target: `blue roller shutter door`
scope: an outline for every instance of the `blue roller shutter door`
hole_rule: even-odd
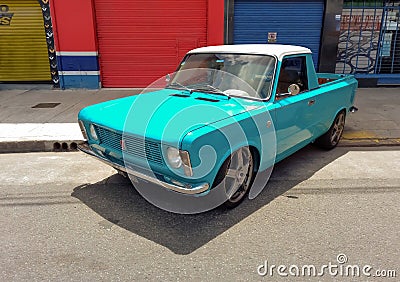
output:
[[[324,5],[324,1],[288,1],[254,0],[236,0],[234,3],[234,17],[233,40],[233,44],[262,43],[267,43],[268,32],[277,32],[277,44],[287,44],[298,45],[310,48],[313,53],[314,66],[318,66],[318,60],[323,20]]]

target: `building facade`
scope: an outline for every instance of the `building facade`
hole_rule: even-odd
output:
[[[191,49],[208,45],[253,43],[286,44],[301,45],[312,49],[314,62],[319,72],[332,72],[355,75],[364,86],[400,84],[400,52],[399,17],[400,1],[354,0],[282,0],[173,0],[169,1],[157,0],[114,0],[0,0],[0,82],[51,81],[56,88],[145,87],[166,74],[173,72],[185,53]]]
[[[137,0],[126,1],[122,0],[109,1],[105,0],[52,0],[51,5],[56,37],[57,54],[61,88],[134,87],[145,87],[166,74],[174,71],[185,53],[194,48],[209,45],[223,44],[223,26],[224,4],[223,0],[178,0],[172,1],[150,0],[145,1]]]

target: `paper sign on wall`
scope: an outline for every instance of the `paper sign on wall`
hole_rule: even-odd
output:
[[[268,43],[276,43],[277,39],[277,32],[268,32]]]

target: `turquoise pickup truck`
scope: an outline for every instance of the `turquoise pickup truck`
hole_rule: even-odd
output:
[[[267,44],[229,45],[204,47],[190,51],[183,59],[176,72],[159,81],[141,94],[92,105],[81,110],[78,117],[80,127],[86,141],[78,146],[80,150],[112,166],[119,172],[130,177],[137,190],[149,201],[160,208],[179,213],[195,213],[208,210],[223,204],[230,208],[237,206],[247,195],[253,199],[266,185],[273,165],[310,143],[329,149],[334,148],[340,140],[348,113],[357,110],[353,104],[358,83],[354,76],[316,73],[314,68],[310,49],[298,46]]]

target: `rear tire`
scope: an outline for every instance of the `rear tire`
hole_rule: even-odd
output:
[[[315,144],[320,147],[324,149],[330,150],[337,146],[341,137],[343,133],[345,122],[345,113],[346,112],[342,111],[338,113],[329,129],[326,133],[315,140]]]
[[[228,208],[233,208],[237,206],[244,200],[250,189],[252,182],[254,174],[254,162],[252,154],[249,147],[242,147],[230,155],[225,161],[221,167],[216,178],[214,182],[214,187],[222,183],[223,187],[228,198],[226,202],[223,205]]]

